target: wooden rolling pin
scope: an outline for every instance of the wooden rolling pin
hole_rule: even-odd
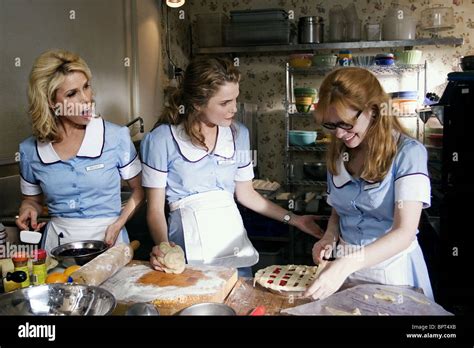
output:
[[[129,244],[119,244],[114,246],[87,263],[71,275],[75,283],[95,286],[99,285],[111,277],[133,259],[134,250],[138,249],[140,244],[139,241],[133,241]]]

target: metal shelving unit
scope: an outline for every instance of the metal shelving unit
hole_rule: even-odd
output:
[[[322,144],[315,144],[315,146],[296,146],[292,145],[288,146],[287,151],[298,152],[322,152],[326,151],[326,146]]]
[[[402,47],[409,48],[416,46],[439,46],[443,45],[454,46],[461,46],[464,42],[464,38],[448,37],[443,38],[427,38],[411,40],[376,41],[342,42],[338,42],[314,44],[300,44],[278,45],[247,46],[231,47],[220,47],[198,48],[195,53],[198,54],[212,54],[235,53],[249,54],[268,53],[308,52],[312,52],[320,50],[353,49],[376,48]]]
[[[289,132],[293,127],[293,120],[298,118],[313,117],[312,112],[304,113],[296,112],[294,93],[294,80],[295,76],[307,77],[308,76],[323,76],[335,69],[346,68],[341,66],[327,67],[293,68],[286,62],[286,78],[285,115],[286,141],[285,153],[287,177],[286,183],[290,192],[293,192],[295,188],[303,186],[312,186],[321,189],[325,187],[326,183],[321,181],[307,180],[295,180],[293,174],[293,166],[294,156],[296,153],[319,152],[325,152],[327,147],[325,143],[316,143],[310,146],[298,146],[290,145],[289,140]],[[407,73],[417,73],[417,90],[420,91],[420,73],[424,71],[425,81],[423,95],[426,95],[426,77],[427,63],[425,60],[424,64],[404,65],[379,66],[377,65],[362,67],[378,75],[399,75]],[[407,114],[396,116],[402,118],[418,118],[418,114]],[[420,133],[419,124],[418,121],[416,131],[418,137]]]
[[[425,64],[396,64],[388,66],[382,65],[360,66],[371,71],[375,74],[380,75],[399,75],[412,72],[415,73],[423,71],[426,67]],[[311,75],[322,76],[326,75],[330,71],[345,67],[338,66],[333,67],[319,67],[299,68],[295,68],[289,67],[289,71],[294,75]]]

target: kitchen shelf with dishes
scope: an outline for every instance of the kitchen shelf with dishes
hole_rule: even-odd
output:
[[[426,69],[426,64],[402,64],[384,65],[380,65],[358,66],[369,70],[375,74],[396,74],[413,73],[417,73],[422,71]],[[289,66],[289,70],[291,74],[298,75],[310,75],[323,76],[335,69],[343,68],[345,67],[337,66],[326,67],[324,66],[313,66],[304,68],[294,67]]]
[[[357,49],[384,48],[393,48],[395,47],[410,48],[418,46],[461,46],[464,42],[464,38],[450,37],[445,37],[441,38],[424,38],[408,40],[391,40],[344,42],[332,42],[322,43],[300,44],[270,45],[252,45],[212,47],[201,47],[196,49],[195,54],[234,54],[238,53],[242,54],[263,53],[277,53],[300,52],[316,52],[322,50]]]

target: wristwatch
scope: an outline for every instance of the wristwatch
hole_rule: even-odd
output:
[[[291,219],[291,213],[289,212],[283,217],[283,221],[285,224],[289,224],[289,223]]]

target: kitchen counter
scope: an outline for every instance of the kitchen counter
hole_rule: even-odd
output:
[[[308,298],[296,298],[270,292],[259,285],[253,286],[253,278],[242,278],[242,277],[229,282],[221,296],[216,296],[214,300],[209,301],[208,297],[198,300],[193,303],[210,302],[222,302],[234,309],[237,315],[243,316],[247,316],[257,307],[261,306],[265,307],[265,315],[288,315],[280,312],[283,310],[307,304],[313,301]],[[177,302],[169,306],[159,307],[160,315],[166,316],[175,314],[184,307],[182,303]],[[137,301],[125,302],[118,300],[117,307],[113,314],[116,315],[124,315],[130,305]],[[362,284],[346,282],[336,294],[342,291]],[[142,261],[135,260],[125,267],[130,267],[136,265],[147,265],[147,263]],[[346,302],[355,307],[358,304],[352,301],[350,297],[344,296]],[[422,295],[421,289],[416,289],[409,287],[397,287],[400,291],[404,289],[415,290]],[[410,310],[411,306],[406,308],[408,313],[416,313],[416,309]],[[119,282],[115,281],[113,283],[125,285],[123,280]],[[104,284],[102,286],[111,292],[110,283],[108,288]],[[156,297],[160,293],[157,287]],[[170,291],[175,291],[171,288]]]
[[[233,289],[224,303],[233,308],[238,315],[247,315],[258,306],[265,306],[265,315],[280,315],[281,310],[305,304],[311,302],[311,299],[294,298],[290,298],[286,296],[276,294],[268,291],[258,285],[253,286],[253,278],[239,278]]]

